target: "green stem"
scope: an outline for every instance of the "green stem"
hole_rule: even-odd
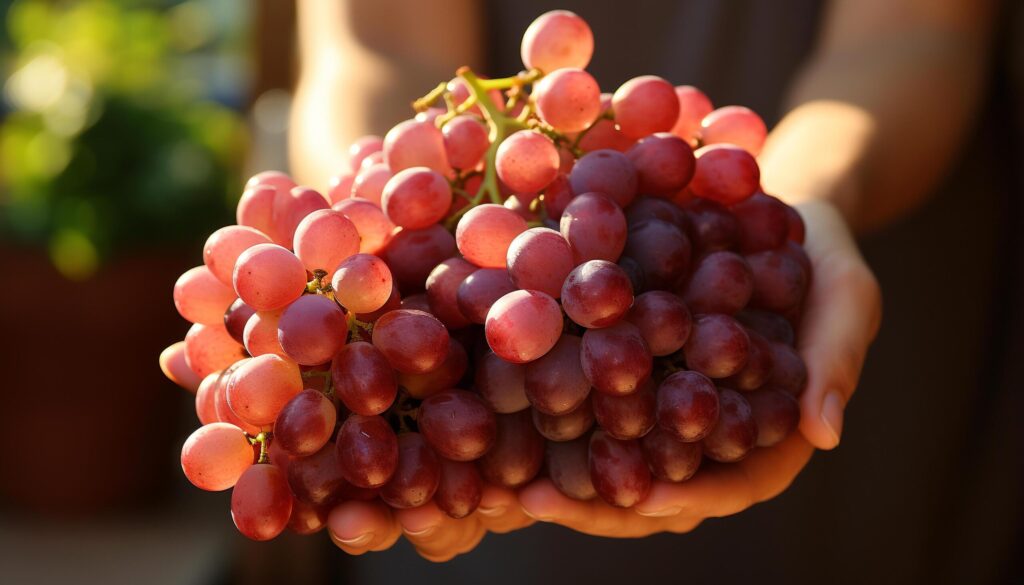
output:
[[[424,111],[435,103],[440,98],[445,94],[447,86],[447,82],[441,82],[430,92],[424,96],[414,101],[412,104],[413,109],[418,112]]]

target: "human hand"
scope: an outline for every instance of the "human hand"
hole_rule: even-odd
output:
[[[537,480],[520,492],[520,501],[526,513],[539,520],[557,523],[587,534],[615,537],[639,537],[658,532],[688,532],[706,518],[731,515],[783,492],[809,460],[814,448],[831,449],[838,445],[843,425],[843,409],[855,390],[869,344],[875,338],[881,317],[881,295],[876,280],[864,262],[841,215],[829,202],[810,202],[797,207],[808,226],[805,248],[814,269],[798,339],[798,349],[808,368],[808,385],[801,399],[800,431],[774,447],[756,450],[740,462],[727,465],[706,462],[694,478],[679,484],[655,481],[648,497],[632,509],[615,508],[599,500],[581,502],[565,497],[546,479]]]

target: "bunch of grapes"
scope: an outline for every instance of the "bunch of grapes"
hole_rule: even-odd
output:
[[[525,71],[509,78],[486,79],[465,68],[413,104],[417,113],[385,134],[358,139],[326,195],[295,183],[283,173],[266,171],[250,179],[237,207],[237,223],[209,236],[202,265],[183,274],[174,288],[175,305],[192,326],[184,341],[165,350],[161,361],[169,377],[194,389],[200,428],[187,439],[180,457],[185,476],[202,490],[232,490],[231,513],[238,530],[252,539],[271,539],[287,528],[304,535],[322,529],[333,506],[350,499],[379,499],[395,509],[434,503],[455,519],[476,509],[486,482],[514,489],[545,473],[565,495],[629,508],[645,498],[653,481],[685,482],[708,460],[727,463],[779,442],[796,427],[807,370],[792,346],[810,276],[802,219],[793,209],[760,189],[756,157],[765,139],[766,127],[756,114],[737,105],[715,109],[701,91],[650,75],[633,78],[608,96],[585,69],[593,51],[592,31],[575,13],[556,11],[542,15],[527,29],[521,46]]]

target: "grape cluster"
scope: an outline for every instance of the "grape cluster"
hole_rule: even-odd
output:
[[[418,113],[384,135],[359,138],[326,195],[296,184],[281,172],[254,175],[237,205],[237,224],[219,229],[205,242],[204,264],[181,275],[173,291],[176,308],[194,326],[162,356],[165,372],[185,385],[200,378],[194,399],[201,426],[185,443],[180,459],[187,479],[204,490],[233,489],[231,511],[237,528],[250,539],[271,539],[286,528],[303,534],[321,530],[332,507],[349,499],[378,499],[396,509],[434,503],[455,519],[475,511],[485,482],[516,489],[543,473],[567,496],[629,507],[644,499],[654,479],[679,483],[692,477],[705,459],[727,463],[780,441],[796,427],[807,370],[792,346],[810,275],[799,214],[760,188],[756,157],[765,139],[766,127],[756,114],[737,105],[715,109],[701,91],[653,76],[636,77],[608,96],[585,70],[594,48],[590,28],[578,15],[557,10],[541,16],[527,29],[521,46],[525,72],[504,79],[485,79],[465,69],[413,104]]]

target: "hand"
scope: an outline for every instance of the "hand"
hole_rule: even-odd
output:
[[[810,202],[798,207],[808,227],[805,247],[814,267],[797,348],[808,367],[808,386],[801,398],[800,430],[775,447],[756,450],[739,463],[723,465],[706,462],[692,480],[679,484],[656,481],[647,499],[632,509],[615,508],[599,500],[580,502],[565,497],[547,480],[538,480],[520,492],[520,501],[527,514],[539,520],[558,523],[587,534],[615,537],[639,537],[658,532],[686,532],[696,527],[705,518],[731,515],[783,492],[808,461],[814,448],[831,449],[838,445],[843,425],[843,409],[855,390],[867,349],[877,332],[882,314],[879,285],[863,260],[842,217],[830,203]]]
[[[394,510],[379,501],[352,501],[341,504],[330,512],[328,523],[328,531],[333,542],[348,554],[358,555],[371,551],[381,551],[390,548],[403,533],[425,559],[436,562],[442,562],[474,549],[488,532],[503,533],[529,526],[534,521],[524,514],[513,491],[495,486],[485,485],[480,507],[466,518],[456,520],[447,516],[432,502],[417,508],[402,510]]]

